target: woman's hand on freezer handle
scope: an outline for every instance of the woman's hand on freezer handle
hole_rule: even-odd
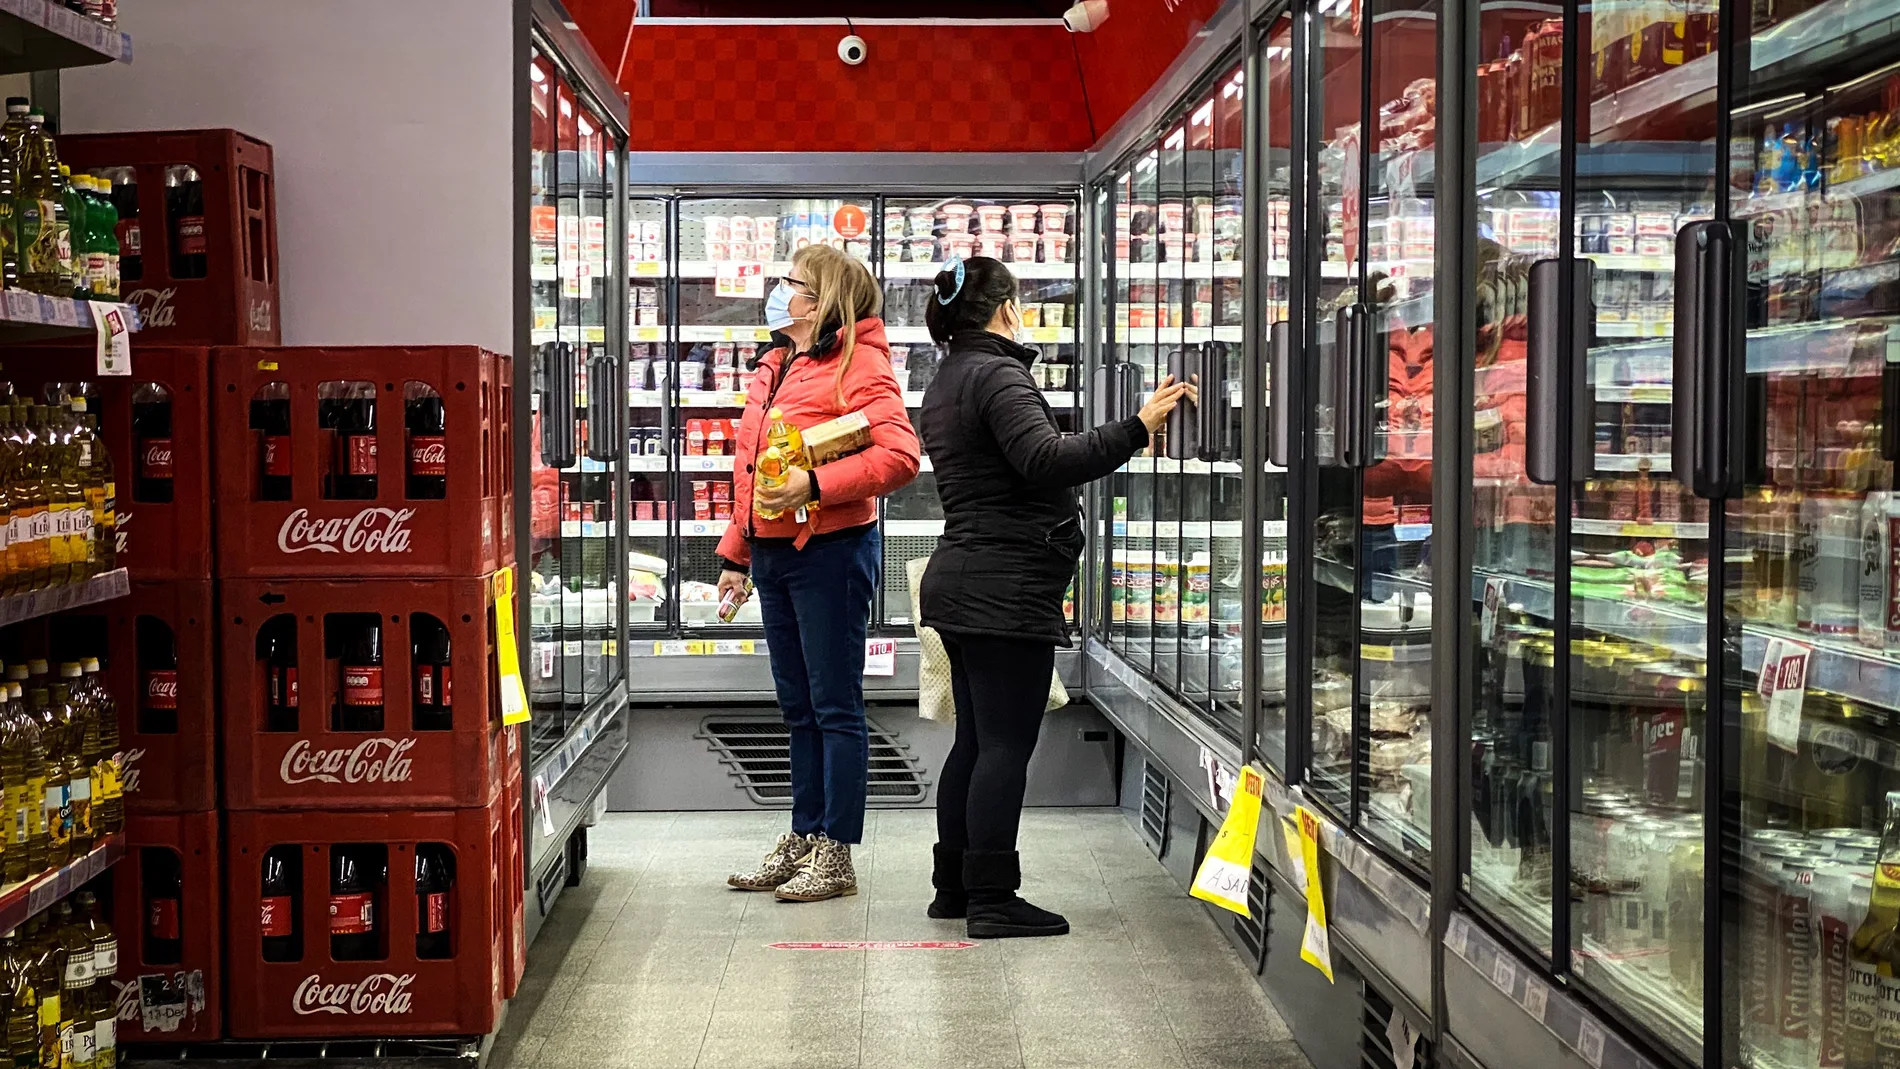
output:
[[[1164,378],[1137,415],[1147,429],[1151,437],[1159,433],[1169,415],[1185,396],[1191,403],[1198,399],[1198,387],[1192,383],[1176,383],[1172,375]]]
[[[745,583],[747,577],[746,573],[727,568],[722,571],[717,584],[718,595],[721,602],[730,594],[735,597],[737,605],[743,605],[748,599]]]

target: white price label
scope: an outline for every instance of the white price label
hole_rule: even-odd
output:
[[[1508,995],[1512,993],[1516,979],[1516,966],[1501,950],[1494,962],[1491,979],[1495,986]]]
[[[1548,988],[1540,982],[1529,980],[1526,985],[1522,1002],[1523,1007],[1529,1015],[1540,1023],[1544,1022],[1548,998]]]
[[[88,303],[97,332],[96,349],[96,365],[99,376],[130,376],[132,372],[130,346],[130,327],[124,306],[110,303]]]
[[[1601,1069],[1605,1042],[1605,1033],[1601,1026],[1586,1018],[1580,1024],[1577,1048],[1580,1055],[1595,1069]]]
[[[1499,611],[1502,607],[1505,590],[1504,579],[1493,577],[1486,580],[1481,611],[1481,640],[1487,646],[1491,644],[1496,636]]]
[[[764,267],[763,263],[744,261],[722,261],[716,264],[715,297],[726,298],[762,300],[763,296]]]
[[[893,677],[895,672],[896,641],[892,639],[871,638],[866,640],[866,650],[863,674],[866,677]]]
[[[1448,924],[1445,940],[1446,946],[1455,954],[1461,957],[1465,956],[1468,944],[1469,930],[1468,922],[1463,916],[1454,916]]]
[[[1788,752],[1798,752],[1802,709],[1806,686],[1806,669],[1812,649],[1798,642],[1778,638],[1768,641],[1758,678],[1758,691],[1767,706],[1765,724],[1767,739]]]

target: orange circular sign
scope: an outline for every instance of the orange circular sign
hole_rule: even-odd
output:
[[[851,239],[859,237],[865,233],[867,226],[867,219],[865,211],[857,205],[846,204],[835,211],[833,219],[833,227],[836,234],[841,237]]]

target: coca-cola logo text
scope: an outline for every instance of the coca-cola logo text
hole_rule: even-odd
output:
[[[124,301],[137,308],[142,327],[148,329],[176,326],[176,306],[172,303],[177,295],[177,287],[167,287],[162,289],[148,288],[137,289],[125,295]]]
[[[145,748],[136,748],[123,751],[116,755],[119,764],[123,793],[128,795],[138,792],[140,784],[140,771],[137,763],[147,752]]]
[[[287,554],[315,550],[326,553],[405,553],[409,551],[411,531],[404,525],[415,516],[415,510],[379,507],[361,509],[352,517],[310,518],[308,509],[300,508],[290,513],[281,525],[277,538],[278,549]]]
[[[286,785],[316,781],[335,784],[379,783],[402,783],[412,779],[413,762],[404,756],[416,744],[414,739],[394,740],[384,736],[365,739],[354,747],[316,750],[308,739],[298,740],[285,754],[280,765],[280,778]]]
[[[324,984],[319,974],[308,975],[299,985],[293,997],[293,1010],[300,1015],[310,1015],[319,1013],[400,1015],[410,1013],[412,997],[408,989],[416,978],[415,974],[380,973],[368,976],[359,981]]]
[[[249,321],[251,331],[259,333],[269,333],[273,328],[274,312],[269,299],[256,299],[251,302],[249,308]]]

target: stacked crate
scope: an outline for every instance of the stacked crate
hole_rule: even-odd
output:
[[[214,352],[218,574],[226,832],[228,1032],[237,1038],[482,1034],[492,1030],[521,953],[519,734],[500,723],[496,572],[514,561],[510,359],[470,347],[423,348],[226,348]],[[443,429],[411,429],[412,402],[440,398]]]

